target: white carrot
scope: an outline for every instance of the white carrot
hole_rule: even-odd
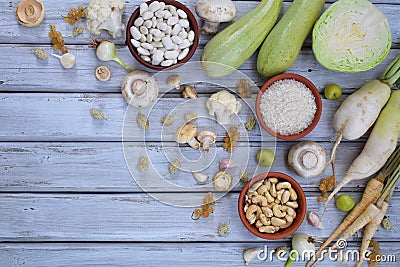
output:
[[[355,234],[355,233],[366,225],[373,220],[374,216],[375,218],[379,212],[379,208],[374,205],[376,204],[370,204],[362,214],[344,231],[342,235],[336,243],[330,247],[327,251],[322,254],[322,257],[318,257],[315,262],[311,265],[311,267],[315,266],[315,265],[340,244],[340,242],[344,242],[350,237]]]
[[[361,245],[359,257],[359,260],[356,267],[360,267],[362,265],[364,257],[371,241],[383,219],[387,211],[388,207],[388,204],[385,200],[380,208],[380,209],[379,213],[374,217],[372,221],[367,224],[364,231],[363,238]]]
[[[380,172],[377,177],[370,179],[366,186],[361,200],[351,211],[345,218],[342,222],[336,229],[320,247],[316,252],[312,259],[311,259],[306,263],[306,267],[317,256],[337,237],[351,225],[365,210],[369,205],[377,201],[383,187],[383,182],[384,178],[382,173]]]

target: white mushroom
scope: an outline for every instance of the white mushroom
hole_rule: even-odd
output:
[[[195,138],[195,136],[197,132],[197,127],[194,125],[190,124],[186,124],[181,127],[176,131],[174,136],[177,143],[183,144],[187,143],[188,144],[192,147],[196,149],[200,148],[200,144]]]
[[[43,5],[40,1],[36,0],[23,0],[17,5],[16,12],[16,16],[19,23],[27,27],[32,27],[36,26],[41,23],[44,17],[45,11]]]
[[[232,183],[232,178],[230,174],[224,171],[219,171],[214,177],[214,186],[216,190],[221,191],[228,191]],[[257,207],[259,208],[258,205]]]
[[[234,114],[238,114],[241,108],[241,102],[237,101],[234,95],[225,90],[219,91],[219,92],[212,94],[208,100],[207,99],[206,105],[211,116],[215,114],[217,121],[221,124],[227,124],[231,123],[231,116]]]
[[[121,91],[129,105],[139,108],[142,107],[146,107],[153,103],[156,99],[158,95],[159,89],[158,84],[154,77],[149,73],[145,71],[139,70],[135,70],[126,75],[122,85]]]
[[[218,32],[218,27],[219,23],[223,22],[227,22],[233,20],[236,14],[236,8],[234,4],[231,0],[199,0],[196,4],[195,10],[197,14],[200,18],[204,20],[204,23],[202,27],[202,32],[205,34],[214,34]]]
[[[170,76],[169,76],[166,83],[168,84],[166,85],[173,87],[177,90],[181,90],[180,81],[181,83],[181,77],[179,75],[175,74]]]
[[[304,141],[297,144],[291,148],[289,152],[288,159],[289,164],[294,171],[300,176],[306,178],[316,177],[324,171],[326,166],[326,155],[324,150],[318,143],[311,141]]]
[[[210,151],[209,150],[209,145],[215,143],[216,139],[216,135],[214,132],[210,131],[202,131],[198,134],[197,138],[200,143],[202,143],[203,150],[206,152]]]

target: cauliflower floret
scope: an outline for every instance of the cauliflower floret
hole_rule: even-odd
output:
[[[216,93],[215,93],[207,100],[206,105],[209,111],[210,116],[215,114],[217,121],[221,124],[227,124],[231,123],[231,116],[234,114],[238,114],[241,108],[241,102],[237,101],[234,95],[225,90],[222,90]]]
[[[122,21],[122,15],[125,10],[126,5],[124,0],[92,0],[89,4],[87,10],[87,20],[86,22],[87,28],[92,34],[99,35],[101,32],[101,30],[107,30],[112,37],[115,38],[122,37],[125,27]]]

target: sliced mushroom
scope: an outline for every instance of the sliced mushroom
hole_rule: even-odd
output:
[[[202,27],[202,32],[205,34],[214,34],[218,32],[218,27],[219,23],[224,22],[232,21],[236,14],[236,8],[234,4],[231,0],[200,0],[196,3],[196,7],[195,9],[198,16],[204,20],[204,23]]]
[[[310,178],[315,177],[321,174],[325,170],[326,164],[326,155],[324,150],[318,143],[311,141],[304,141],[297,144],[291,148],[289,152],[288,159],[289,164],[294,171],[300,176],[306,178]]]
[[[16,16],[19,23],[27,27],[32,27],[36,26],[41,23],[44,17],[45,11],[43,4],[40,1],[36,0],[22,0],[18,5],[16,9]]]
[[[108,67],[101,65],[103,66],[98,66],[95,70],[95,75],[98,80],[102,81],[106,81],[110,78],[111,74],[111,72]]]
[[[167,85],[173,87],[177,90],[181,90],[180,81],[181,83],[181,77],[179,75],[175,74],[170,76],[169,76],[167,80]]]
[[[184,98],[197,99],[198,97],[198,95],[196,90],[193,86],[187,85],[186,84],[185,89],[182,93],[182,97]]]
[[[211,144],[215,143],[216,139],[216,135],[214,132],[210,131],[202,131],[198,134],[197,138],[200,143],[202,143],[203,150],[208,153],[210,144]]]
[[[158,95],[159,89],[158,84],[154,77],[149,73],[145,71],[139,70],[135,70],[126,75],[123,82],[122,86],[121,91],[129,105],[139,108],[148,106],[153,103],[156,99]]]
[[[197,149],[200,147],[200,143],[196,140],[195,136],[197,132],[197,127],[194,125],[190,124],[186,124],[179,128],[175,133],[174,138],[175,136],[175,141],[180,144],[188,144],[193,148]]]
[[[230,174],[224,171],[219,171],[214,177],[214,186],[216,190],[221,191],[228,191],[232,183],[232,178]]]

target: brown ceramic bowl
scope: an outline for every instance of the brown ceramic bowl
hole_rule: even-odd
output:
[[[315,128],[319,121],[322,111],[322,102],[321,97],[318,90],[313,83],[303,76],[296,74],[286,73],[284,74],[277,75],[269,79],[262,87],[260,91],[257,96],[256,103],[256,115],[258,120],[261,125],[267,132],[276,137],[283,140],[296,140],[305,136],[311,132]],[[316,106],[316,112],[313,120],[311,124],[305,129],[301,132],[297,134],[291,135],[282,135],[275,132],[267,126],[262,116],[260,109],[260,103],[263,93],[267,90],[270,85],[279,80],[284,80],[286,79],[293,79],[302,83],[311,90],[315,98]]]
[[[177,67],[188,61],[193,55],[198,45],[200,33],[199,27],[196,19],[193,14],[186,6],[179,2],[174,0],[158,0],[156,1],[163,2],[167,5],[173,5],[178,9],[182,9],[187,14],[189,23],[190,24],[190,28],[194,31],[195,35],[193,43],[190,48],[188,55],[184,59],[180,60],[175,64],[171,66],[166,67],[159,65],[153,65],[149,62],[144,61],[139,55],[136,48],[132,44],[130,40],[132,39],[130,29],[133,25],[134,21],[138,18],[140,9],[139,10],[139,6],[132,14],[127,24],[126,31],[126,44],[134,58],[143,65],[149,68],[156,70],[172,69]],[[147,4],[149,4],[156,0],[146,1]]]
[[[252,233],[258,237],[270,240],[275,240],[284,238],[290,235],[296,231],[300,226],[304,220],[306,212],[306,198],[304,192],[299,184],[291,177],[283,173],[277,172],[269,172],[260,174],[251,179],[243,188],[239,196],[238,203],[238,210],[240,218],[245,227]],[[297,201],[299,206],[296,210],[296,216],[292,224],[288,228],[282,229],[272,234],[268,233],[261,233],[255,226],[250,224],[246,218],[244,210],[245,202],[245,196],[250,186],[256,182],[263,179],[272,177],[278,178],[279,181],[286,181],[290,183],[296,192],[298,197]]]

